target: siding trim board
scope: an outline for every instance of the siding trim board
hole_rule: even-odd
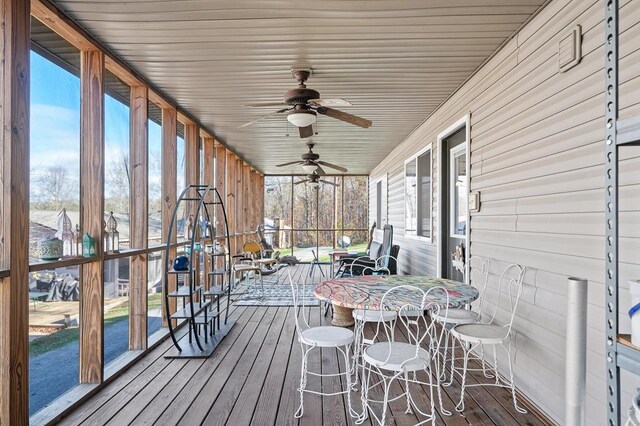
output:
[[[604,158],[602,146],[604,138],[604,7],[600,0],[553,0],[419,126],[371,172],[371,181],[387,173],[389,223],[393,224],[402,259],[401,273],[441,275],[440,226],[442,222],[441,140],[465,122],[460,117],[467,117],[469,192],[481,191],[480,211],[469,214],[467,257],[476,255],[492,259],[486,309],[495,302],[499,269],[510,262],[528,267],[522,303],[515,322],[515,365],[516,385],[555,421],[562,424],[564,417],[564,353],[566,298],[566,278],[572,274],[589,278],[588,321],[587,425],[606,424],[605,302],[604,199]],[[640,152],[640,148],[622,152],[619,167],[620,193],[620,311],[625,311],[628,295],[627,280],[640,277],[640,222],[636,219],[640,206]],[[404,178],[402,166],[408,155],[432,144],[434,190],[432,243],[416,241],[404,237]],[[622,0],[620,10],[621,118],[640,113],[640,7],[633,0]],[[577,66],[564,73],[558,72],[557,61],[559,37],[576,25],[583,25],[583,59]],[[637,380],[623,375],[622,403],[630,401]],[[620,331],[625,332],[630,329],[629,317],[620,312]]]

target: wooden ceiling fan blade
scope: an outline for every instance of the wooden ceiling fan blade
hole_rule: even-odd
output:
[[[316,109],[318,113],[358,126],[363,128],[367,128],[371,127],[372,121],[350,114],[331,108],[321,106]]]
[[[317,163],[333,169],[338,170],[344,173],[348,173],[348,169],[341,166],[336,165],[319,160]]]
[[[305,183],[309,181],[309,179],[303,179],[305,180],[301,180],[294,183],[294,185],[297,185]]]
[[[282,167],[301,164],[305,163],[302,161],[294,161],[292,162],[284,163],[276,165],[276,167]]]
[[[352,106],[352,104],[347,100],[340,98],[333,98],[331,99],[312,99],[308,101],[309,104],[317,106],[334,107],[339,107]]]
[[[289,110],[291,108],[285,108],[280,110],[279,110],[260,117],[254,120],[244,124],[238,127],[240,129],[251,125],[255,123],[271,116],[285,112]]]
[[[321,180],[323,179],[319,180],[319,182],[327,184],[334,186],[339,186],[334,182],[329,181],[325,180]]]
[[[321,176],[326,175],[326,173],[324,169],[318,164],[315,173],[316,174]]]
[[[299,127],[299,133],[301,138],[307,138],[313,136],[314,133],[312,125],[308,125],[310,126],[303,127]]]
[[[287,105],[286,103],[282,102],[258,102],[260,103],[255,103],[243,105],[243,106],[252,108],[269,107],[275,107]]]

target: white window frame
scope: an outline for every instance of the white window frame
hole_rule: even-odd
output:
[[[405,231],[405,237],[417,240],[431,243],[433,240],[433,202],[434,198],[433,183],[433,160],[434,160],[432,148],[432,144],[430,143],[422,149],[404,161],[403,176],[403,199],[404,203],[403,210],[403,224]],[[428,152],[430,153],[430,165],[429,174],[431,178],[430,205],[430,209],[431,213],[429,219],[429,237],[417,235],[417,229],[415,234],[407,232],[406,225],[407,200],[406,199],[406,180],[407,164],[415,160],[416,164],[416,177],[419,176],[418,162],[417,161],[418,157]],[[417,201],[416,204],[416,221],[418,221],[417,212]],[[416,194],[416,202],[417,200],[417,192]]]
[[[385,225],[389,223],[388,216],[388,175],[386,172],[384,175],[378,178],[373,181],[374,205],[374,219],[376,222],[379,215],[381,218],[381,223],[377,223],[376,225],[378,229],[382,229]],[[378,200],[378,196],[377,191],[378,184],[382,185],[381,186],[381,200]],[[378,203],[380,201],[381,210],[382,211],[378,212]]]

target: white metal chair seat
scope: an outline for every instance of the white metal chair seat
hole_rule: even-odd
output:
[[[432,318],[440,323],[444,323],[456,325],[461,324],[472,324],[477,322],[480,318],[480,314],[474,311],[463,309],[455,308],[457,309],[449,309],[446,317],[441,313],[435,314],[437,313],[432,314]]]
[[[383,311],[364,309],[354,309],[353,314],[354,320],[358,321],[367,322],[376,322],[381,321],[386,322],[395,320],[397,317],[397,311]]]
[[[352,331],[343,327],[327,326],[320,326],[307,329],[301,332],[300,340],[305,344],[317,347],[336,347],[350,345],[354,339],[354,335]]]
[[[505,327],[492,324],[461,324],[452,328],[451,332],[453,336],[464,342],[472,343],[493,344],[499,344],[507,338],[509,332]]]
[[[260,271],[260,268],[256,266],[250,265],[235,265],[232,269],[236,272],[243,272],[256,271]]]
[[[430,360],[429,352],[422,348],[419,349],[416,357],[416,345],[402,342],[379,342],[365,348],[362,355],[365,362],[381,369],[397,372],[404,371],[412,372],[424,369],[426,364],[428,364]],[[388,354],[391,350],[391,355]]]

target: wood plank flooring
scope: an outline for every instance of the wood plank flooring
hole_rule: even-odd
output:
[[[162,355],[171,348],[171,341],[167,340],[93,397],[64,418],[60,423],[66,425],[303,425],[352,425],[355,421],[349,416],[347,396],[322,397],[305,394],[304,416],[300,420],[293,418],[299,402],[297,389],[299,384],[301,360],[301,349],[296,340],[291,307],[238,306],[232,305],[230,315],[237,323],[209,359],[165,359]],[[437,424],[456,425],[551,425],[535,408],[523,401],[530,414],[524,415],[515,412],[508,390],[492,388],[469,388],[465,411],[462,415],[453,410],[460,396],[459,382],[454,380],[452,385],[443,389],[443,404],[453,415],[447,416],[438,413]],[[323,349],[312,351],[309,361],[310,372],[335,373],[345,369],[344,360],[335,349]],[[420,415],[406,414],[404,400],[390,404],[390,425],[413,425],[424,419]],[[330,392],[342,389],[341,378],[321,378],[309,376],[308,388]],[[309,277],[309,264],[289,268],[297,282],[315,283],[322,279],[316,267],[313,276]],[[311,326],[330,324],[330,316],[324,317],[322,308],[308,307]],[[418,403],[427,409],[429,405],[429,389],[411,390]],[[351,393],[354,410],[361,411],[360,393]],[[393,390],[400,392],[403,384],[396,383]],[[474,375],[471,382],[485,380]],[[231,299],[241,297],[236,292]],[[374,333],[370,327],[366,333]]]

